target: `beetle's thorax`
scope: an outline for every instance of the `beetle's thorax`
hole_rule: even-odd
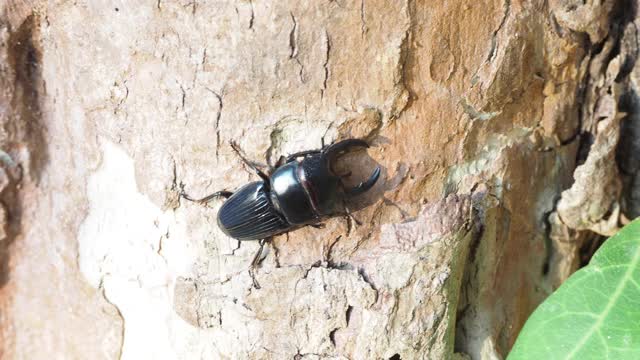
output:
[[[318,196],[317,191],[314,186],[312,182],[308,179],[303,167],[298,165],[296,169],[296,174],[309,200],[309,202],[313,211],[318,217],[321,213],[318,209]]]
[[[273,174],[270,181],[271,195],[272,202],[274,206],[287,220],[291,224],[297,225],[317,222],[319,215],[313,205],[307,188],[303,184],[303,180],[300,178],[301,170],[298,162],[292,162],[279,167]]]
[[[321,217],[333,216],[342,209],[342,205],[343,193],[340,184],[340,179],[334,175],[330,168],[327,157],[322,154],[318,154],[307,157],[300,162],[299,167],[302,183],[309,195],[315,210]]]

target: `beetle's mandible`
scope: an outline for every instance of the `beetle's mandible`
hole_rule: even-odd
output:
[[[245,158],[233,142],[232,147],[245,164],[255,171],[262,181],[252,182],[239,188],[236,192],[220,191],[196,201],[182,192],[184,199],[205,203],[216,197],[228,198],[219,210],[217,219],[220,229],[227,235],[240,241],[259,240],[261,245],[272,236],[287,232],[307,225],[314,226],[331,217],[350,215],[346,206],[346,200],[350,197],[362,194],[374,186],[380,176],[380,167],[376,168],[367,180],[350,189],[345,187],[340,176],[334,172],[332,165],[339,156],[354,148],[369,148],[368,142],[360,139],[347,139],[319,149],[299,152],[279,159],[277,164],[266,174]],[[252,264],[255,265],[261,253],[260,249]]]

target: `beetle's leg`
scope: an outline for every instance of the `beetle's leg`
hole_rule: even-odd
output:
[[[325,224],[324,223],[320,223],[318,224],[311,224],[307,225],[317,229],[321,229],[325,228]]]
[[[278,160],[272,168],[272,172],[276,170],[274,169],[277,169],[282,166],[286,163],[286,157],[284,156],[280,156]]]
[[[250,161],[244,157],[239,147],[235,142],[231,141],[231,146],[234,151],[240,158],[243,162],[253,170],[254,170],[259,177],[268,184],[269,182],[269,176],[267,175],[259,169],[258,168],[254,162]]]
[[[261,257],[265,243],[270,239],[266,238],[268,239],[263,239],[259,240],[259,244],[260,246],[253,259],[251,263],[251,268],[255,268],[260,262],[261,261]]]
[[[346,214],[347,218],[351,219],[356,225],[361,226],[362,224],[359,220],[355,218],[347,208],[345,208],[346,212]]]
[[[252,267],[250,267],[248,271],[250,276],[252,280],[253,289],[254,288],[259,290],[260,288],[261,290],[261,286],[260,285],[255,278],[255,275],[253,271],[254,268]]]
[[[344,215],[346,216],[347,220],[352,220],[355,224],[359,226],[363,224],[353,216],[350,211],[346,204],[347,203],[343,201],[343,205],[345,213]]]
[[[204,197],[200,199],[194,199],[190,196],[184,192],[181,192],[180,195],[182,197],[186,200],[202,204],[205,204],[217,197],[223,197],[228,199],[229,197],[233,195],[233,192],[232,192],[224,190],[223,191],[219,191]]]
[[[370,177],[365,181],[350,189],[346,190],[347,195],[352,196],[360,195],[373,187],[377,181],[380,175],[380,167],[376,167],[376,168]]]

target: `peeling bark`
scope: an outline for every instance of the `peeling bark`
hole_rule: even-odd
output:
[[[419,1],[239,2],[184,2],[128,3],[14,1],[0,5],[0,356],[4,358],[94,357],[98,358],[407,359],[432,358],[504,358],[531,310],[587,259],[602,240],[640,213],[640,120],[637,4],[633,1],[450,1],[436,4]],[[350,137],[364,138],[374,146],[366,153],[348,154],[338,166],[356,183],[378,164],[383,169],[381,179],[370,192],[350,204],[362,226],[340,218],[328,220],[324,229],[305,228],[275,237],[258,269],[247,267],[259,244],[228,239],[216,226],[217,201],[206,208],[180,200],[181,190],[197,197],[219,190],[233,190],[255,178],[228,147],[235,140],[251,160],[265,167],[284,155]]]

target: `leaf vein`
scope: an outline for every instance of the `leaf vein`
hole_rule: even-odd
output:
[[[631,277],[640,260],[640,246],[635,248],[635,253],[633,258],[623,276],[620,280],[615,289],[606,306],[597,318],[597,320],[587,332],[573,348],[568,354],[567,359],[574,358],[582,348],[590,337],[597,331],[599,332],[600,327],[621,296],[626,285],[632,277]]]

